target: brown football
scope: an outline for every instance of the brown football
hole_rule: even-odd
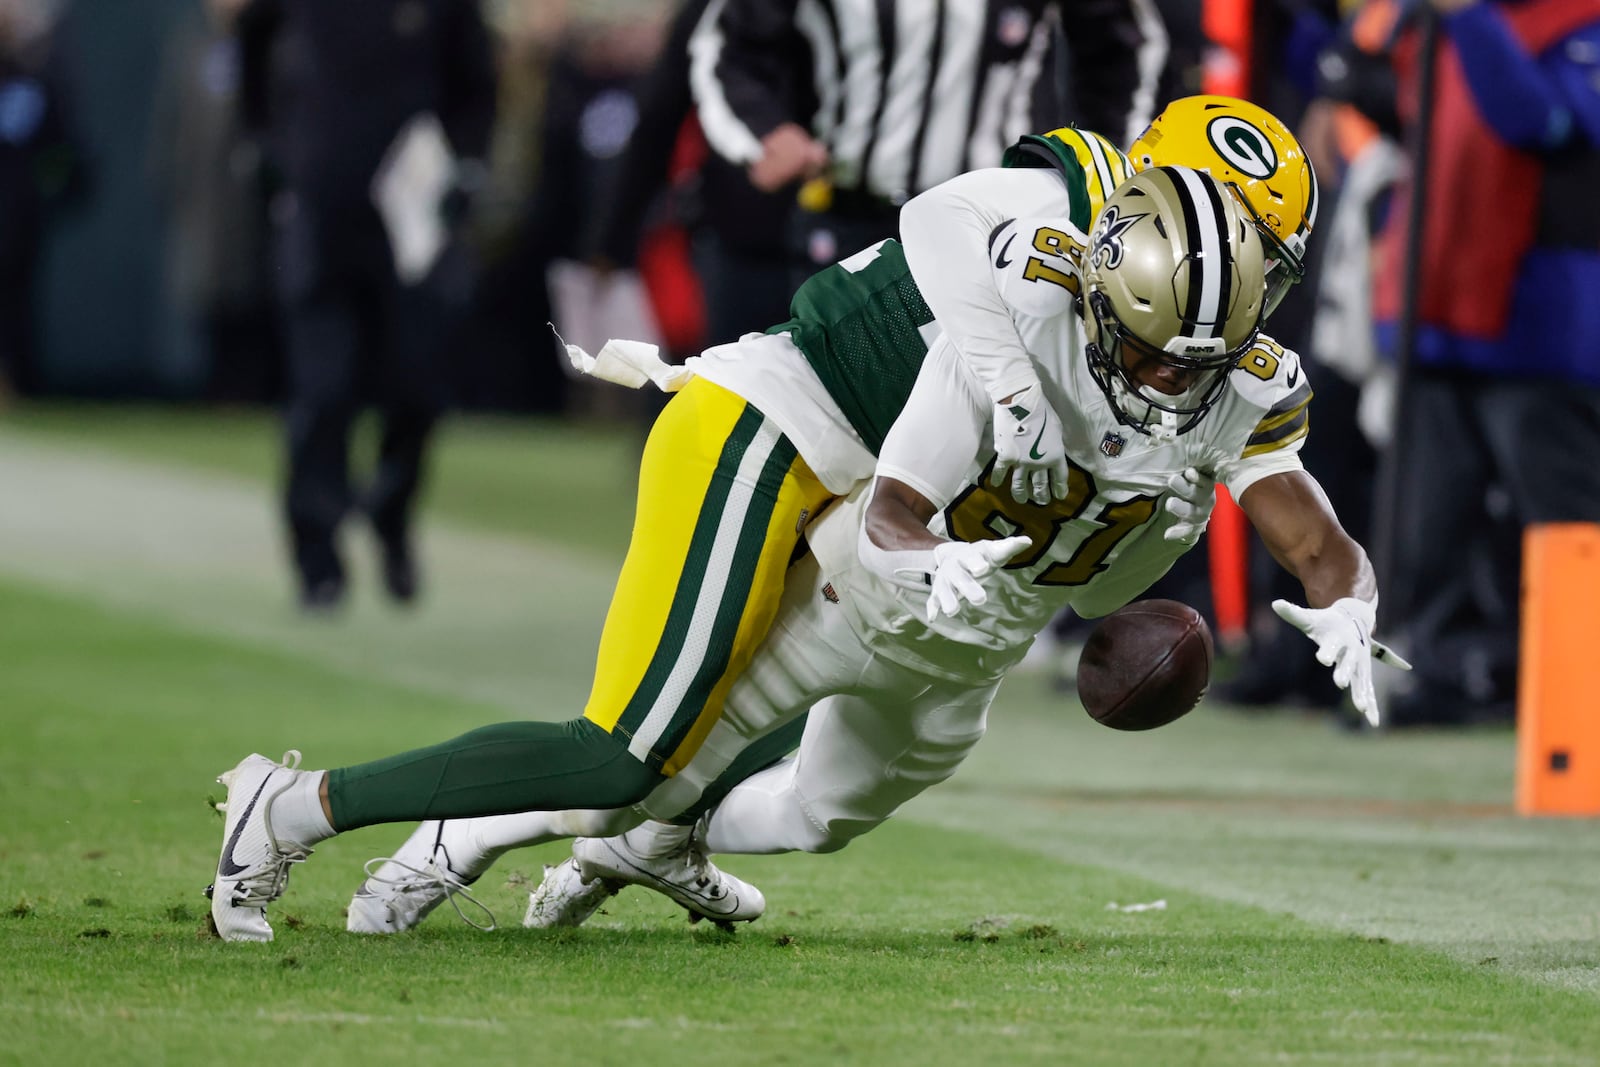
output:
[[[1166,725],[1195,708],[1208,687],[1213,654],[1213,639],[1204,618],[1190,606],[1176,601],[1155,599],[1134,602],[1103,618],[1089,635],[1077,668],[1077,692],[1089,715],[1106,726],[1125,731],[1147,730]]]

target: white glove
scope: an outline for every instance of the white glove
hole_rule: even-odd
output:
[[[1192,547],[1205,531],[1215,503],[1215,479],[1191,467],[1172,476],[1167,483],[1168,495],[1163,503],[1163,508],[1174,521],[1163,533],[1164,540]]]
[[[925,617],[931,623],[942,614],[953,617],[960,613],[963,602],[979,607],[988,601],[987,593],[979,581],[1031,545],[1030,539],[1021,535],[1007,538],[974,542],[945,542],[934,548],[932,554],[933,572],[896,569],[898,577],[919,577],[931,587]]]
[[[1339,687],[1348,689],[1356,706],[1373,726],[1379,725],[1380,715],[1372,679],[1371,661],[1375,658],[1402,670],[1411,670],[1411,665],[1389,648],[1371,637],[1375,623],[1376,603],[1346,596],[1327,608],[1306,608],[1281,599],[1272,602],[1273,611],[1311,638],[1318,646],[1317,659],[1322,665],[1333,667],[1333,680]]]
[[[994,441],[996,459],[990,482],[997,486],[1004,484],[1009,473],[1012,496],[1019,502],[1048,503],[1052,497],[1063,500],[1068,494],[1069,470],[1061,424],[1056,414],[1044,398],[1041,385],[1035,384],[994,407]]]

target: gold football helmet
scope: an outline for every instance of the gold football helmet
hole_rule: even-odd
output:
[[[1195,169],[1158,166],[1134,176],[1117,189],[1096,218],[1083,264],[1083,314],[1089,370],[1122,422],[1143,433],[1169,437],[1192,429],[1216,402],[1234,365],[1254,345],[1264,313],[1264,255],[1261,239],[1242,205],[1218,182]],[[1147,383],[1152,376],[1172,387],[1171,393]]]
[[[1299,142],[1284,124],[1265,109],[1239,98],[1198,94],[1171,102],[1131,146],[1128,153],[1136,169],[1174,165],[1200,169],[1231,189],[1248,212],[1267,248],[1267,313],[1274,311],[1290,288],[1304,277],[1306,245],[1317,216],[1318,194],[1315,172]]]

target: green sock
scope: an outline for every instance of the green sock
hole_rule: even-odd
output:
[[[376,823],[482,816],[537,810],[604,809],[631,806],[666,779],[628,752],[625,738],[610,734],[586,718],[560,723],[521,721],[487,726],[434,746],[328,772],[328,796],[334,828],[340,832]]]

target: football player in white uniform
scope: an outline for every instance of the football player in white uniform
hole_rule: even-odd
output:
[[[1199,94],[1171,102],[1123,155],[1100,138],[1070,128],[1024,138],[1005,154],[1005,169],[975,171],[951,180],[912,199],[902,210],[901,227],[906,259],[937,319],[979,378],[994,404],[994,442],[999,460],[991,476],[998,485],[1010,482],[1015,499],[1061,499],[1069,490],[1058,416],[1044,398],[1042,384],[985,263],[989,257],[1011,255],[1003,246],[990,247],[996,229],[1015,217],[1058,217],[1085,231],[1103,199],[1131,172],[1165,164],[1199,168],[1222,184],[1243,210],[1263,242],[1266,257],[1267,315],[1305,274],[1304,257],[1318,209],[1318,187],[1311,164],[1293,134],[1275,116],[1247,100]],[[1027,443],[1041,440],[1037,455]]]
[[[991,245],[1021,250],[996,260],[995,281],[1053,412],[1061,412],[1067,491],[1040,504],[991,489],[998,452],[984,443],[986,389],[944,341],[931,350],[910,401],[883,445],[872,502],[865,508],[856,559],[828,518],[810,537],[825,580],[865,647],[931,677],[949,677],[953,666],[975,686],[1008,663],[1063,603],[1092,617],[1134,600],[1187,546],[1161,534],[1160,494],[1193,469],[1211,472],[1233,492],[1279,562],[1303,583],[1311,608],[1277,602],[1278,613],[1317,640],[1320,656],[1370,719],[1378,718],[1370,661],[1408,666],[1373,637],[1377,589],[1366,554],[1340,527],[1318,485],[1297,461],[1311,395],[1297,356],[1260,334],[1260,238],[1245,235],[1248,216],[1212,182],[1179,167],[1146,171],[1117,192],[1097,219],[1078,279],[1059,274],[1053,256],[1075,239],[1056,219],[1011,221],[996,231]],[[644,884],[681,900],[685,885],[669,883],[683,853],[833,851],[882,822],[905,801],[948,774],[982,734],[989,690],[981,698],[945,702],[934,712],[912,698],[908,717],[889,703],[852,695],[813,710],[799,752],[739,784],[703,816],[686,846],[675,832],[647,826],[608,841],[582,840],[531,896],[528,925],[576,925],[623,884]],[[1083,316],[1070,312],[1081,285]],[[926,597],[925,626],[914,612]]]
[[[651,534],[631,547],[604,636],[594,692],[584,719],[565,724],[511,723],[478,731],[440,746],[325,774],[300,773],[254,756],[226,775],[231,800],[249,791],[252,803],[230,805],[212,912],[219,930],[229,939],[270,939],[264,906],[282,892],[289,865],[304,858],[312,844],[344,828],[433,814],[473,815],[493,811],[630,803],[651,782],[670,777],[692,760],[721,711],[722,700],[776,611],[782,571],[798,521],[862,474],[901,404],[936,326],[892,241],[877,254],[823,273],[796,296],[796,318],[761,337],[705,355],[691,384],[657,424],[641,475],[640,526]],[[1057,151],[1070,200],[1082,203],[1109,172],[1091,165],[1094,135],[1058,130],[1055,141],[1071,144],[1071,159]],[[1175,482],[1164,505],[1205,518],[1209,486]],[[266,812],[281,806],[301,813],[298,830],[275,833]],[[471,879],[457,864],[428,860],[442,881]],[[382,901],[370,926],[353,904],[350,928],[383,928]],[[606,832],[606,820],[572,822],[562,832]],[[723,619],[736,626],[730,658],[722,637]],[[680,485],[686,470],[695,484]]]
[[[1217,184],[1193,172],[1171,168],[1128,182],[1101,214],[1093,241],[1061,218],[1011,220],[994,234],[993,283],[1034,362],[1052,409],[1065,412],[1068,493],[1039,505],[991,489],[990,407],[985,388],[946,338],[935,343],[880,455],[876,497],[857,491],[808,530],[812,556],[795,567],[773,632],[733,691],[704,752],[761,732],[836,693],[811,713],[798,754],[738,784],[704,821],[702,836],[647,827],[610,840],[580,839],[572,859],[551,870],[529,904],[528,925],[575,924],[624,882],[652,885],[701,915],[718,913],[710,892],[755,893],[735,878],[704,879],[704,852],[828,851],[879,824],[906,800],[949,775],[979,738],[998,682],[1062,605],[1099,616],[1137,597],[1193,542],[1183,522],[1158,504],[1192,467],[1213,471],[1236,492],[1264,502],[1252,512],[1315,602],[1371,596],[1366,558],[1329,515],[1297,460],[1310,394],[1295,356],[1258,335],[1264,299],[1262,246],[1241,209]],[[560,817],[532,814],[425,827],[407,846],[412,867],[442,848],[456,865],[487,866],[476,823],[522,823],[525,844],[553,836]],[[643,806],[658,815],[707,785],[693,764]],[[444,895],[414,883],[388,900],[397,914],[416,918]],[[1361,702],[1370,694],[1370,667],[1345,656]],[[1251,492],[1276,477],[1284,481],[1277,491]],[[863,254],[854,269],[871,271],[873,257]],[[1092,320],[1077,313],[1080,287]]]
[[[211,893],[213,923],[227,940],[270,940],[265,906],[281,893],[291,864],[304,858],[316,842],[341,831],[379,822],[531,811],[627,810],[691,762],[720,716],[726,695],[767,633],[807,518],[872,474],[877,449],[907,397],[938,324],[910,274],[897,241],[818,273],[796,292],[790,321],[703,354],[671,381],[677,392],[654,424],[641,460],[635,530],[602,631],[591,693],[580,718],[562,722],[526,720],[496,724],[426,748],[326,772],[304,772],[252,755],[221,777],[230,790],[223,847]],[[1078,202],[1091,203],[1106,187],[1083,163],[1104,139],[1067,129],[1049,143],[1063,150],[1058,175],[1034,175]],[[601,351],[596,366],[619,363],[623,377],[673,374],[657,362],[647,367],[625,343]],[[350,929],[387,929],[382,898],[363,893],[351,910]],[[798,723],[749,755],[752,768],[791,749],[799,740]],[[267,813],[280,808],[299,810],[305,817],[293,833]],[[471,880],[472,871],[452,866],[438,850],[440,879]],[[594,835],[612,832],[603,815],[569,825]],[[1205,487],[1188,487],[1189,507],[1207,507]]]

